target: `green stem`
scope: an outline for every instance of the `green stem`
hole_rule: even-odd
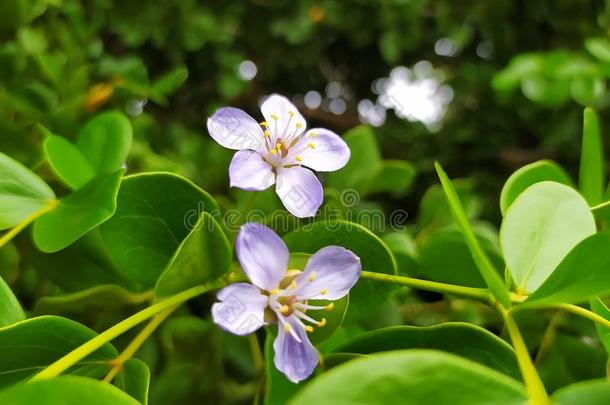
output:
[[[595,211],[606,207],[609,206],[610,206],[610,201],[606,201],[606,202],[601,203],[591,207],[590,208],[591,211]]]
[[[6,232],[0,239],[0,247],[4,246],[7,243],[11,240],[30,224],[36,220],[36,219],[55,208],[59,202],[56,200],[50,200],[47,204],[37,211],[33,213],[24,219],[18,224],[13,228]]]
[[[113,326],[72,351],[50,365],[32,377],[32,381],[51,378],[60,374],[90,354],[94,352],[110,341],[137,325],[172,307],[182,304],[190,299],[221,287],[227,283],[223,280],[218,280],[213,282],[197,286],[181,292],[142,310]]]
[[[566,311],[580,316],[590,320],[603,326],[610,329],[610,320],[607,319],[591,311],[579,306],[571,304],[557,304],[552,306],[555,308],[562,309]]]
[[[502,306],[498,305],[498,309],[501,313],[504,319],[505,324],[511,338],[523,379],[525,383],[529,399],[531,405],[545,405],[551,403],[538,373],[533,363],[528,350],[516,323],[509,311],[505,310]]]
[[[490,302],[493,298],[488,289],[486,289],[460,286],[425,280],[402,276],[366,271],[361,271],[361,278],[393,283],[404,285],[414,288],[459,296],[486,302]]]

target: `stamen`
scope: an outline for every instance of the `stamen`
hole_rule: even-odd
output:
[[[296,280],[293,280],[289,286],[290,289],[295,290],[298,286]]]
[[[269,126],[267,122],[265,121],[263,121],[258,124],[265,127],[268,127]]]
[[[308,143],[309,148],[314,149],[315,149],[315,145],[312,143]]]
[[[276,155],[277,154],[277,150],[275,148],[270,151],[272,155]]]
[[[302,123],[299,122],[295,124],[296,128],[300,128],[299,129],[302,127]]]
[[[290,312],[290,307],[286,305],[283,305],[280,309],[280,313],[284,315],[288,315]]]
[[[317,134],[314,132],[310,132],[310,137],[315,139],[316,137],[317,139]]]
[[[268,292],[272,295],[276,295],[280,293],[280,289],[278,288],[276,288]]]
[[[271,114],[271,116],[270,114],[271,118],[275,120],[276,122],[279,118],[279,116],[275,114]]]
[[[265,137],[269,138],[270,136],[270,132],[267,130],[265,130],[264,133],[264,137]]]
[[[295,160],[298,162],[301,162],[302,160],[303,159],[299,156],[295,156]]]
[[[288,113],[290,116],[291,117],[292,117],[296,114],[292,111],[288,111]]]
[[[310,333],[314,331],[314,328],[312,326],[308,325],[306,325],[305,328],[306,331]]]
[[[321,295],[326,295],[328,292],[329,291],[325,288],[323,288],[320,292]]]
[[[288,323],[284,323],[284,331],[287,333],[291,331],[291,327]]]
[[[326,322],[326,318],[322,318],[322,320],[317,323],[318,328],[319,327],[322,327],[326,325],[327,321]]]
[[[311,274],[310,274],[308,278],[309,282],[311,282],[315,280],[316,276],[316,272],[314,271],[313,270]]]
[[[333,304],[332,302],[328,304],[325,309],[329,311],[333,309],[334,309],[334,302]]]

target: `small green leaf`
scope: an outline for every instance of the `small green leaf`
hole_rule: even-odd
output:
[[[389,327],[367,332],[333,350],[337,353],[348,353],[369,354],[386,351],[406,349],[431,349],[444,351],[458,355],[491,368],[508,375],[516,379],[520,379],[520,372],[515,353],[509,344],[485,329],[471,324],[455,322],[426,327],[406,326],[399,326]]]
[[[25,319],[25,314],[19,302],[10,288],[3,279],[4,278],[0,277],[0,327],[6,326]]]
[[[610,291],[610,256],[598,253],[605,251],[610,244],[610,231],[605,231],[593,235],[585,239],[574,247],[548,277],[522,305],[533,306],[542,306],[560,303],[573,303],[582,302],[593,296]]]
[[[95,171],[89,162],[76,146],[66,139],[62,137],[54,135],[49,135],[44,143],[44,149],[47,159],[53,170],[60,180],[73,190],[78,189],[86,184],[95,177]]]
[[[600,60],[604,62],[610,62],[610,43],[607,38],[604,37],[600,38],[588,38],[585,42],[585,48],[594,56]]]
[[[603,155],[603,143],[601,137],[599,122],[597,115],[591,108],[585,108],[584,113],[583,134],[580,163],[579,180],[579,187],[582,194],[590,205],[595,205],[601,203],[603,197],[605,181],[605,163]]]
[[[597,314],[610,321],[610,308],[598,297],[594,297],[589,300],[591,310]],[[600,339],[606,350],[606,352],[610,354],[610,327],[605,326],[598,323],[595,324]]]
[[[407,405],[433,404],[438,405],[481,405],[486,404],[521,405],[527,401],[523,386],[512,379],[495,371],[465,359],[446,353],[429,350],[407,350],[383,353],[376,356],[354,360],[326,372],[301,389],[289,404],[294,405],[331,403],[336,405],[359,403],[371,405],[385,405],[392,403]]]
[[[332,245],[340,246],[350,250],[361,258],[362,270],[366,270],[390,274],[396,274],[396,263],[391,253],[378,237],[360,225],[340,220],[337,221],[318,221],[310,226],[302,227],[286,235],[284,239],[291,252],[300,252],[312,254],[324,247]],[[354,319],[360,317],[375,310],[380,303],[387,297],[395,287],[370,280],[360,280],[350,292],[351,300],[355,303],[348,312],[347,318]]]
[[[572,181],[568,175],[559,165],[552,161],[546,160],[542,160],[523,166],[512,174],[503,186],[500,197],[500,209],[504,216],[508,208],[517,198],[518,196],[530,186],[541,181],[552,181],[570,186],[572,186]]]
[[[414,179],[416,171],[413,165],[407,162],[398,160],[384,160],[379,170],[370,177],[363,189],[364,194],[370,194],[382,192],[390,192],[397,195],[403,194],[408,190]]]
[[[232,251],[228,239],[214,218],[208,212],[203,212],[199,220],[193,229],[180,245],[171,259],[167,267],[159,278],[155,290],[156,297],[165,297],[182,291],[194,286],[208,282],[223,275],[228,271],[232,261]]]
[[[39,177],[17,161],[0,152],[0,230],[13,227],[31,215],[45,208],[49,203],[55,199],[55,195],[52,189]]]
[[[421,200],[416,223],[423,229],[436,228],[455,223],[443,189],[441,185],[435,184],[426,190]],[[481,210],[481,201],[475,193],[472,179],[466,178],[461,178],[457,179],[453,179],[452,183],[464,210],[466,217],[470,220],[477,218]]]
[[[56,252],[72,244],[88,232],[110,218],[115,213],[117,195],[124,170],[119,170],[111,174],[104,174],[97,177],[75,192],[62,199],[54,210],[40,217],[34,224],[34,240],[39,249],[45,252]]]
[[[91,164],[98,174],[105,173],[111,173],[121,168],[125,162],[131,146],[133,136],[131,124],[125,115],[117,111],[112,111],[99,114],[87,122],[80,130],[77,137],[77,147]]]
[[[123,365],[122,370],[116,377],[114,381],[115,385],[143,405],[147,405],[150,381],[150,371],[145,362],[135,358],[130,358]]]
[[[438,162],[436,162],[435,166],[453,216],[459,227],[464,237],[472,255],[473,259],[490,290],[496,299],[505,307],[510,306],[510,299],[506,288],[501,278],[488,257],[480,245],[467,218],[461,203],[453,185],[448,177]]]
[[[570,385],[555,392],[551,397],[555,405],[607,405],[610,401],[610,385],[607,380],[603,380],[591,380]]]
[[[0,329],[0,375],[0,389],[25,380],[38,372],[97,335],[94,331],[74,321],[64,318],[52,316],[44,316],[25,320]],[[76,364],[66,372],[70,374],[84,375],[93,378],[103,377],[108,371],[108,362],[118,356],[116,349],[110,344],[106,344],[101,348]]]
[[[218,215],[218,206],[210,195],[185,178],[169,173],[148,173],[124,177],[118,196],[116,214],[100,228],[103,238],[106,242],[109,253],[117,265],[122,276],[132,281],[139,290],[153,288],[161,274],[165,269],[179,246],[197,223],[203,211],[214,215]]]
[[[517,198],[507,211],[500,230],[500,240],[506,263],[517,287],[525,292],[533,292],[545,281],[571,249],[588,236],[596,232],[595,221],[587,203],[574,189],[558,183],[545,181],[531,186]]]
[[[62,376],[51,379],[29,382],[12,387],[0,393],[0,403],[15,405],[31,405],[40,404],[42,398],[45,405],[106,405],[110,404],[117,405],[138,405],[139,402],[112,385],[89,378],[72,376]]]
[[[394,232],[386,234],[382,238],[382,240],[391,252],[396,260],[398,273],[399,274],[410,276],[414,276],[418,274],[418,255],[416,243],[412,236],[406,232]]]

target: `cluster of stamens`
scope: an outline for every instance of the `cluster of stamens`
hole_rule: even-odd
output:
[[[301,272],[297,270],[290,270],[279,287],[286,286],[283,288],[277,288],[269,292],[269,305],[278,316],[278,324],[283,327],[285,332],[291,334],[296,340],[300,342],[299,337],[285,318],[294,315],[293,320],[306,331],[310,333],[314,331],[314,326],[321,327],[325,326],[327,322],[326,318],[322,318],[318,321],[305,313],[309,310],[324,310],[331,311],[334,307],[334,303],[330,303],[326,305],[309,305],[308,300],[314,296],[327,294],[327,289],[325,288],[308,296],[299,296],[297,293],[298,284],[294,278]],[[314,281],[317,273],[313,272],[308,277],[309,284]]]
[[[275,167],[284,167],[301,166],[302,158],[297,154],[305,148],[315,149],[315,144],[311,141],[299,151],[293,154],[294,162],[283,162],[290,151],[297,143],[303,130],[302,123],[298,122],[294,124],[294,129],[290,130],[292,120],[295,115],[294,111],[288,111],[289,117],[286,126],[282,131],[278,126],[279,115],[275,114],[271,114],[274,138],[271,134],[269,122],[264,121],[259,123],[263,129],[263,134],[265,141],[265,146],[268,153],[265,159],[270,164]],[[314,132],[310,132],[310,137],[314,140],[317,136]]]

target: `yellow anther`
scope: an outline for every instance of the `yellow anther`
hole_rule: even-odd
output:
[[[319,327],[322,327],[326,325],[327,321],[326,322],[326,318],[322,318],[322,320],[317,323],[318,328]]]
[[[316,137],[317,139],[317,134],[314,132],[310,132],[310,137],[315,139]]]
[[[286,333],[290,332],[291,328],[289,324],[285,323],[284,326],[284,330]]]
[[[267,122],[265,121],[263,121],[258,124],[265,127],[268,127],[269,126]]]
[[[316,272],[315,271],[311,271],[313,272],[309,275],[308,280],[311,282],[315,280],[316,276]]]
[[[296,156],[295,159],[297,162],[301,162],[302,160],[303,159],[299,156]]]
[[[280,314],[281,312],[284,316],[285,315],[289,314],[290,310],[290,307],[286,305],[283,305],[280,309]]]
[[[278,115],[274,114],[269,115],[271,116],[271,118],[277,121],[279,119]]]
[[[306,325],[305,328],[306,331],[310,333],[314,331],[314,328],[312,326],[308,325]]]
[[[270,132],[267,130],[264,131],[264,136],[266,137],[270,137]]]
[[[294,117],[295,113],[292,111],[288,111],[288,114],[291,116],[289,117]]]
[[[295,290],[297,287],[298,286],[296,280],[293,280],[289,286],[290,289]]]
[[[326,306],[326,310],[330,311],[330,310],[334,309],[334,303],[330,302],[332,303],[330,303]]]
[[[315,145],[312,143],[310,143],[308,144],[309,148],[314,149],[315,149]]]
[[[321,295],[326,295],[328,292],[329,291],[325,288],[323,288],[320,292]]]
[[[271,149],[271,151],[270,151],[272,155],[273,155],[277,154],[277,150],[274,148],[275,149]]]
[[[302,127],[302,123],[299,122],[295,124],[296,128],[301,128]]]
[[[271,296],[272,295],[274,295],[279,294],[280,290],[281,289],[277,288],[270,291]]]

